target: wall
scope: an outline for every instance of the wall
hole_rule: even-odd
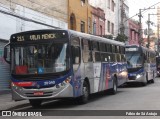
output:
[[[69,9],[68,7],[69,11],[68,22],[69,29],[71,28],[70,25],[70,17],[72,13],[75,15],[76,25],[75,23],[76,27],[75,25],[76,29],[74,30],[79,31],[81,31],[81,26],[80,28],[81,24],[81,21],[84,21],[85,23],[85,33],[91,33],[92,29],[91,23],[93,22],[91,21],[89,21],[88,18],[92,18],[92,16],[91,11],[92,11],[91,7],[88,3],[88,0],[85,0],[85,4],[83,4],[82,5],[81,0],[69,0]]]
[[[105,14],[103,10],[99,8],[92,7],[92,18],[93,24],[92,22],[93,26],[93,30],[92,34],[100,36],[105,35]],[[100,27],[101,25],[102,29]]]
[[[55,1],[50,2],[47,0],[44,2],[44,0],[40,0],[37,4],[36,1],[37,0],[11,0],[11,2],[10,2],[7,0],[2,0],[0,4],[0,10],[8,12],[12,14],[18,15],[25,18],[30,19],[43,23],[57,27],[66,29],[68,28],[67,17],[67,0],[63,0],[65,1],[63,3],[62,0],[59,1],[55,4],[53,4]],[[42,29],[51,28],[51,27],[46,26],[30,22],[22,20],[18,18],[4,14],[0,12],[1,21],[0,24],[0,38],[5,39],[9,39],[10,35],[14,33],[23,31],[30,30]],[[58,10],[61,12],[55,12],[59,9],[60,9],[62,8],[62,10]],[[54,13],[52,14],[51,15],[51,10]],[[62,7],[59,7],[61,6],[60,3],[62,4]],[[59,14],[59,16],[55,16]],[[48,7],[45,6],[49,5],[48,6]],[[55,9],[55,10],[53,9],[54,7]],[[47,11],[50,10],[50,12]],[[63,14],[61,13],[62,11],[63,13]],[[44,6],[46,7],[43,7]]]
[[[129,43],[130,45],[134,44],[139,45],[139,40],[138,42],[139,35],[139,31],[138,33],[139,27],[139,26],[138,22],[131,20],[128,21],[129,25],[129,39],[128,37]]]
[[[105,25],[105,35],[115,35],[115,29],[116,29],[114,26],[114,33],[112,34],[110,29],[110,32],[108,32],[108,22],[109,20],[112,24],[113,22],[115,27],[116,25],[115,24],[116,22],[115,17],[116,13],[115,15],[116,11],[115,13],[116,8],[115,10],[116,5],[115,3],[114,10],[114,11],[111,10],[111,6],[112,0],[109,0],[111,1],[110,4],[110,9],[108,6],[109,2],[108,4],[108,0],[90,0],[90,4],[96,7],[99,7],[104,10],[105,14],[105,20],[106,18]],[[112,1],[116,2],[116,0],[114,0]],[[111,30],[111,26],[110,24],[110,28]]]
[[[44,14],[50,17],[55,17],[59,20],[66,22],[67,22],[68,18],[67,20],[68,13],[67,15],[68,11],[67,12],[68,4],[68,0],[1,0],[1,4],[2,2],[3,4],[8,6],[9,7],[13,10],[15,10],[17,5],[24,6],[22,7],[28,8],[33,10]]]
[[[3,57],[4,46],[8,43],[7,41],[3,40],[0,39],[0,91],[4,90],[8,90],[10,86],[9,87],[10,73],[10,69],[9,64],[6,63]]]

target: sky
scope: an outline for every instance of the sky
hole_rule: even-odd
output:
[[[128,0],[129,6],[129,17],[131,17],[135,15],[137,16],[133,17],[133,19],[138,20],[139,20],[139,17],[135,14],[139,13],[139,9],[143,9],[148,8],[155,4],[159,2],[160,0]],[[146,22],[148,19],[148,14],[157,14],[157,7],[158,5],[160,6],[160,3],[158,4],[155,6],[156,7],[152,7],[155,9],[145,10],[146,11],[141,13],[143,13],[142,16],[143,16],[142,21],[143,27],[146,28],[147,26]],[[155,23],[155,26],[151,26],[154,28],[152,29],[156,29],[157,20],[157,16],[155,15],[150,15],[150,20]]]

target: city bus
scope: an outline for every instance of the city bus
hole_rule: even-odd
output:
[[[71,98],[82,104],[87,103],[90,94],[99,92],[110,89],[113,95],[117,92],[117,87],[121,85],[127,81],[127,63],[125,57],[125,45],[124,43],[100,37],[78,32],[70,30],[62,30],[52,29],[50,30],[38,30],[22,32],[11,35],[9,44],[6,45],[4,49],[4,58],[11,66],[11,79],[12,99],[16,101],[27,99],[33,107],[37,107],[41,105],[42,101],[48,99],[52,99]]]
[[[160,75],[160,56],[156,57],[156,61],[157,73],[158,78]]]
[[[133,45],[129,45],[127,46],[126,44],[126,50],[125,48],[126,54],[127,63],[128,75],[128,82],[141,82],[144,86],[149,82],[155,83],[154,82],[154,80],[156,76],[156,55],[155,51],[149,49],[142,46]]]

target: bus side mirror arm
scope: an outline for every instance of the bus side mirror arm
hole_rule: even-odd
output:
[[[3,57],[5,61],[9,64],[10,64],[10,60],[10,58],[9,58],[9,60],[7,60],[9,55],[9,57],[10,57],[10,55],[9,53],[11,53],[7,51],[10,51],[8,50],[10,46],[9,45],[11,44],[7,44],[4,48],[4,53]]]
[[[7,57],[7,48],[5,46],[4,51],[4,56],[3,56],[5,60]]]

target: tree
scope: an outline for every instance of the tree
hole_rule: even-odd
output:
[[[123,42],[127,41],[128,37],[124,34],[118,34],[118,36],[114,39],[117,41]]]
[[[103,37],[109,39],[113,39],[113,36],[111,35],[103,35]]]

